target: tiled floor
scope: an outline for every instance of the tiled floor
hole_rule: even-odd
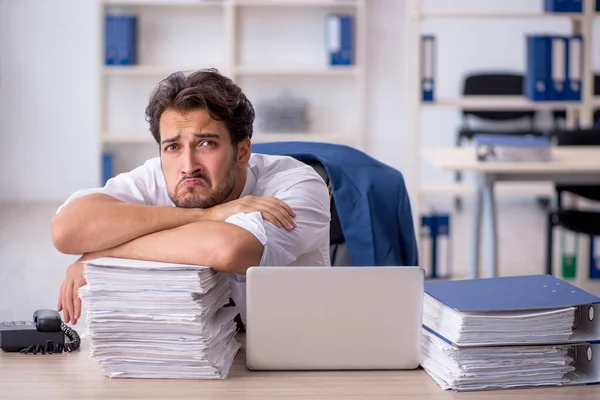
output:
[[[55,250],[51,241],[51,220],[59,204],[0,204],[0,320],[30,319],[35,310],[41,308],[55,308],[60,285],[64,276],[65,268],[78,257],[64,255]],[[499,204],[500,275],[538,274],[544,272],[544,244],[545,215],[532,199],[516,201],[504,201]],[[463,277],[467,275],[470,217],[470,209],[467,201],[464,212],[452,216],[453,263],[455,277]],[[586,288],[600,296],[599,286],[594,284]],[[77,324],[78,330],[85,331],[84,324]]]

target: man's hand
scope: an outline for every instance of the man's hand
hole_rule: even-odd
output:
[[[226,203],[215,206],[207,210],[207,216],[208,220],[224,221],[229,217],[236,214],[241,213],[260,212],[264,219],[279,227],[283,227],[288,230],[293,230],[296,226],[294,219],[296,215],[292,209],[284,202],[274,197],[246,196],[239,199]]]
[[[79,288],[86,285],[87,283],[84,277],[84,268],[81,258],[68,267],[66,272],[66,276],[61,286],[60,291],[57,309],[59,311],[63,311],[64,321],[66,323],[71,322],[75,325],[81,314],[81,299],[79,298],[78,291]]]

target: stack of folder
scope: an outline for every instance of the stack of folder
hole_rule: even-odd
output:
[[[112,258],[102,258],[83,263],[87,285],[80,288],[80,296],[85,305],[88,328],[91,341],[90,356],[100,364],[105,375],[114,378],[226,379],[240,344],[234,339],[237,328],[234,319],[238,312],[232,307],[224,307],[229,303],[230,291],[230,275],[218,273],[207,267]]]
[[[518,162],[542,162],[551,161],[552,157],[552,149],[550,139],[546,137],[524,136],[489,134],[478,134],[473,137],[478,161]]]
[[[421,349],[421,366],[442,388],[463,391],[551,385],[556,386],[594,384],[600,383],[600,299],[568,283],[549,275],[427,282],[425,286],[424,310]]]

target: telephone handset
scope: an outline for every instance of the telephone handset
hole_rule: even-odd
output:
[[[33,317],[33,321],[8,321],[0,323],[0,346],[2,350],[6,352],[37,353],[47,354],[76,351],[80,345],[80,339],[77,332],[62,322],[60,315],[57,311],[45,309],[34,311]],[[65,342],[66,335],[70,342]]]

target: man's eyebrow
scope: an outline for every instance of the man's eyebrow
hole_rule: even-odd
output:
[[[220,139],[220,137],[218,134],[212,133],[194,133],[194,136],[197,138],[204,139],[209,138]]]
[[[220,139],[220,135],[213,133],[194,133],[195,138],[204,139],[211,138],[216,139]],[[177,134],[179,135],[166,139],[165,139],[161,142],[162,144],[171,143],[175,142],[181,139],[181,134]]]
[[[180,133],[179,135],[176,136],[168,139],[163,140],[161,143],[164,144],[168,143],[172,143],[180,139],[181,137]]]

